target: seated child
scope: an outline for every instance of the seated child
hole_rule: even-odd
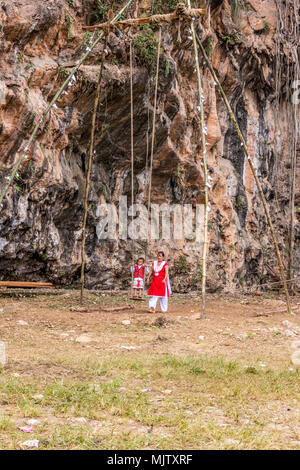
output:
[[[133,273],[133,281],[134,297],[137,297],[142,298],[143,291],[144,287],[144,282],[145,274],[148,274],[149,270],[149,269],[144,263],[144,258],[140,257],[137,261],[136,264],[131,266],[131,273]]]

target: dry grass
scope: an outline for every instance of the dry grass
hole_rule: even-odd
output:
[[[7,344],[9,362],[0,374],[0,449],[17,449],[26,439],[38,439],[42,449],[300,449],[299,406],[300,371],[290,364],[290,353],[286,338],[270,329],[287,318],[299,325],[299,318],[285,315],[260,318],[252,314],[266,308],[266,300],[244,304],[245,300],[228,302],[211,299],[208,305],[209,320],[202,322],[191,319],[198,307],[191,299],[176,298],[163,325],[154,322],[156,317],[143,313],[144,307],[138,305],[136,311],[116,314],[82,314],[69,311],[76,304],[78,293],[72,292],[68,295],[5,301],[0,318],[1,339]],[[86,302],[90,305],[100,305],[128,303],[126,298],[109,299],[101,296],[91,295]],[[33,431],[27,434],[17,428],[25,425],[29,418],[39,419]],[[80,343],[75,339],[84,334],[90,337],[89,343]],[[235,338],[242,331],[247,333],[242,341]],[[121,320],[130,318],[131,326],[124,326]],[[137,348],[132,350],[121,349],[123,345]],[[20,318],[29,325],[19,325]]]

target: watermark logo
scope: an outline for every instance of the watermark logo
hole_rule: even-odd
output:
[[[6,101],[6,97],[5,86],[1,81],[0,84],[0,105],[5,105]]]
[[[293,104],[295,105],[299,105],[300,103],[300,80],[294,80],[292,84],[292,89],[295,90],[292,95],[292,97],[291,99]]]
[[[204,230],[204,204],[199,204],[195,205],[187,204],[182,205],[178,204],[152,204],[149,213],[146,206],[142,204],[134,204],[128,207],[126,196],[121,196],[118,207],[113,204],[101,204],[97,207],[96,216],[99,220],[96,227],[96,232],[98,240],[127,240],[152,241],[182,241],[187,249],[197,250],[202,246]]]

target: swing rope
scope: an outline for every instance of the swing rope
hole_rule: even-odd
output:
[[[157,50],[156,66],[155,89],[154,97],[153,112],[152,128],[151,149],[150,160],[149,181],[148,204],[147,216],[148,226],[148,242],[150,237],[149,222],[149,215],[151,202],[152,180],[153,163],[154,149],[155,138],[156,128],[155,124],[156,122],[157,100],[158,89],[159,69],[160,51],[161,47],[162,33],[160,26],[159,30]]]
[[[147,124],[146,143],[146,150],[145,169],[145,173],[146,175],[148,171],[149,159],[149,139],[150,121],[150,111],[149,107],[150,97],[150,86],[148,83],[148,100],[147,119]]]
[[[202,266],[202,307],[201,318],[205,319],[206,297],[206,288],[208,245],[208,179],[206,149],[205,122],[204,124],[204,97],[201,80],[198,51],[196,40],[196,36],[194,24],[194,20],[192,19],[190,24],[192,33],[194,53],[196,66],[199,101],[200,113],[201,140],[202,146],[202,162],[204,177],[204,239],[203,243]],[[188,7],[191,8],[190,0],[187,0]]]
[[[239,126],[231,107],[226,96],[222,87],[217,77],[212,65],[200,40],[196,33],[196,39],[205,60],[216,85],[226,107],[229,114],[231,120],[236,130],[242,146],[246,155],[249,165],[257,186],[258,190],[264,209],[267,221],[269,226],[274,247],[278,262],[281,280],[285,293],[287,309],[288,313],[291,313],[291,309],[290,298],[288,290],[282,261],[273,225],[267,203],[259,180],[257,174],[256,170],[252,162],[248,148]]]
[[[162,38],[162,29],[163,28],[159,27],[158,41],[157,46],[156,66],[155,85],[154,97],[153,112],[152,126],[151,147],[150,160],[149,177],[148,201],[147,214],[147,234],[146,257],[148,254],[148,248],[149,242],[151,238],[151,223],[149,218],[151,203],[152,180],[153,164],[154,148],[156,128],[155,124],[156,122],[157,100],[158,89],[159,73],[159,68],[160,54]],[[149,143],[148,139],[149,131],[149,106],[148,109],[148,118],[147,141],[146,169],[147,172],[149,161],[148,163]]]
[[[107,36],[106,36],[104,45],[102,53],[100,69],[98,79],[97,87],[95,96],[93,113],[92,118],[91,134],[90,138],[89,155],[88,162],[85,185],[84,206],[84,211],[82,227],[81,252],[81,280],[80,303],[82,304],[83,300],[84,290],[84,285],[85,251],[86,229],[88,210],[88,199],[90,183],[90,179],[94,150],[95,131],[97,111],[98,109],[102,85],[102,81],[104,66],[105,52],[107,44]]]
[[[130,31],[130,123],[131,145],[131,205],[132,209],[131,222],[133,225],[133,215],[134,193],[134,117],[133,94],[133,46],[132,31]],[[133,290],[134,272],[132,268],[131,277],[131,297],[133,297]],[[134,267],[134,249],[132,255],[132,262]]]

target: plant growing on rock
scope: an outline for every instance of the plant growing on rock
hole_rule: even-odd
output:
[[[175,270],[177,274],[186,274],[189,272],[189,268],[187,262],[187,257],[184,255],[182,255],[178,258],[180,259],[175,260],[174,267],[175,265]]]
[[[153,12],[156,14],[162,14],[169,13],[175,11],[177,5],[179,1],[180,0],[156,0],[153,6]]]
[[[72,38],[74,36],[73,27],[74,23],[74,19],[69,15],[66,15],[67,29],[67,33],[68,39]]]
[[[93,33],[90,31],[86,31],[84,34],[83,42],[86,47],[89,44]]]
[[[206,51],[208,58],[211,58],[212,51],[213,45],[213,37],[211,36],[209,36],[205,41],[204,47]]]
[[[141,64],[153,70],[155,69],[156,63],[156,54],[157,40],[153,32],[153,31],[149,25],[146,25],[141,28],[141,32],[134,38],[133,42],[136,49],[136,53],[137,57]]]
[[[270,30],[270,25],[268,21],[264,20],[264,30],[263,28],[264,33],[268,33]]]

